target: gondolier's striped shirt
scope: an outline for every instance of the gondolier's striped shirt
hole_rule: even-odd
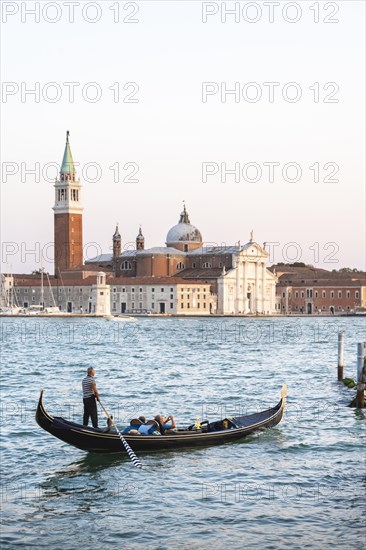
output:
[[[88,375],[82,380],[82,384],[83,398],[85,399],[94,396],[94,395],[93,387],[94,377]]]

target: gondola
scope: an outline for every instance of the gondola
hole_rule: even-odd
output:
[[[125,439],[134,451],[159,451],[193,447],[217,445],[238,440],[254,432],[277,425],[282,419],[286,401],[286,385],[282,385],[281,398],[277,405],[261,412],[245,416],[229,417],[213,422],[203,421],[200,430],[193,426],[164,435],[156,435],[124,434]],[[102,453],[110,453],[125,452],[118,434],[112,431],[108,433],[98,428],[86,427],[59,417],[53,417],[46,412],[43,403],[43,391],[42,389],[36,411],[36,420],[40,427],[54,436],[68,444],[87,452]]]

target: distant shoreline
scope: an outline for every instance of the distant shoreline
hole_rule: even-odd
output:
[[[150,318],[169,319],[173,318],[182,319],[216,319],[220,318],[253,319],[282,318],[314,318],[365,317],[366,313],[354,313],[316,314],[306,314],[295,313],[291,314],[257,314],[236,315],[222,314],[200,315],[193,314],[191,315],[179,314],[139,314],[129,315],[130,317],[139,318]],[[56,318],[60,319],[81,318],[106,319],[104,315],[69,313],[71,314],[38,314],[34,315],[18,314],[12,315],[0,314],[0,318],[17,319],[21,318],[23,319],[50,318],[48,319]]]

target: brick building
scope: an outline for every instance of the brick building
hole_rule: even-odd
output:
[[[301,267],[286,266],[272,266],[270,270],[276,272],[278,279],[276,290],[278,311],[285,314],[297,313],[316,314],[347,314],[362,312],[366,307],[366,272],[329,271],[309,266]]]

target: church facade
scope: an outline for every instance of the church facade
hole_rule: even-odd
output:
[[[205,246],[201,233],[191,222],[185,205],[176,225],[168,230],[165,241],[165,246],[145,247],[145,239],[140,226],[134,250],[124,250],[122,237],[117,225],[112,238],[112,253],[100,255],[84,263],[82,255],[83,245],[81,183],[77,177],[67,132],[65,148],[59,176],[55,183],[54,225],[55,261],[54,277],[47,276],[47,286],[39,275],[15,275],[16,292],[19,305],[29,307],[31,301],[44,304],[44,307],[56,305],[62,310],[74,313],[95,313],[100,306],[100,300],[95,294],[98,279],[106,286],[103,296],[107,294],[111,313],[146,313],[184,315],[208,315],[212,314],[231,315],[276,314],[276,275],[267,269],[268,252],[254,241],[252,232],[248,243],[243,245],[239,242],[231,246]]]

